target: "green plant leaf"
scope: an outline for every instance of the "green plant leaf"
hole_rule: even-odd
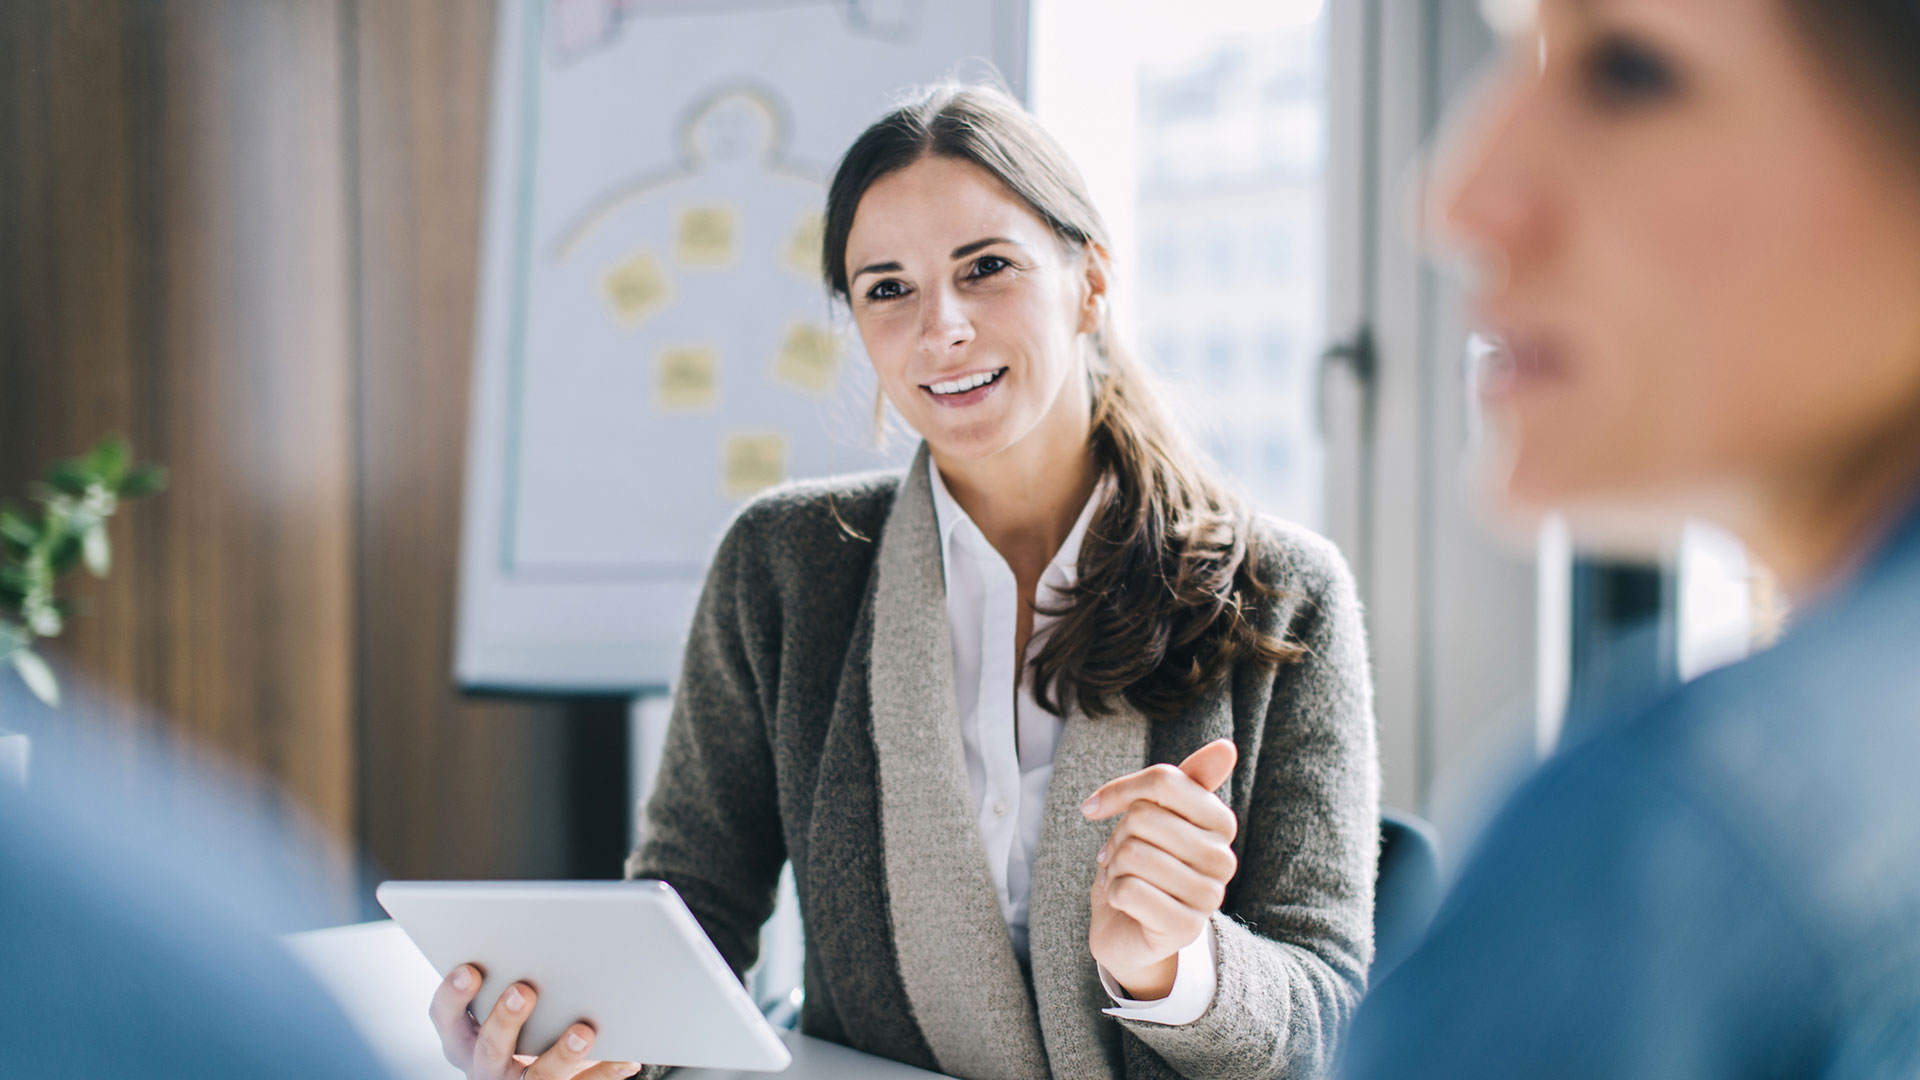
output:
[[[6,619],[0,619],[0,663],[8,662],[15,653],[27,647],[31,639],[23,628]]]
[[[124,499],[136,498],[153,494],[166,488],[168,477],[167,470],[158,466],[144,466],[130,471],[119,485],[117,493]]]
[[[53,574],[58,575],[65,573],[79,561],[83,554],[83,542],[80,537],[69,534],[62,537],[54,547],[49,558],[50,568]]]
[[[57,637],[63,632],[65,617],[57,605],[48,601],[42,600],[37,602],[31,601],[24,606],[23,613],[28,631],[35,636],[45,638]]]
[[[108,534],[104,524],[97,524],[85,532],[83,543],[84,560],[90,572],[97,578],[106,578],[111,566],[111,550]]]
[[[118,436],[107,436],[85,457],[85,463],[104,486],[111,490],[117,489],[124,480],[129,462],[129,449],[125,440]]]
[[[23,549],[29,548],[39,540],[40,529],[33,521],[15,507],[0,508],[0,538]]]
[[[47,477],[47,483],[56,491],[70,496],[79,497],[84,496],[89,486],[97,480],[93,471],[80,461],[61,461],[50,467]]]
[[[42,658],[30,649],[20,648],[9,657],[9,661],[27,686],[39,699],[50,707],[59,707],[60,695],[57,679]]]

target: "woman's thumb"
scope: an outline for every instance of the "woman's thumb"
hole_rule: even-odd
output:
[[[1238,753],[1236,745],[1229,739],[1222,738],[1209,743],[1189,755],[1179,766],[1182,772],[1208,791],[1214,791],[1227,781],[1237,761]]]

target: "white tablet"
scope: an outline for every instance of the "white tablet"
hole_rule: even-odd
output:
[[[531,984],[540,996],[520,1035],[519,1053],[545,1052],[576,1020],[591,1023],[598,1034],[589,1054],[595,1059],[773,1072],[788,1066],[790,1054],[675,891],[664,882],[389,882],[377,887],[377,899],[442,975],[463,962],[481,967],[486,977],[470,1008],[475,1017],[486,1018],[498,996],[517,980]]]

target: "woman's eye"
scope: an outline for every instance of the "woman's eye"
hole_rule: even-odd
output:
[[[1665,60],[1653,50],[1628,38],[1614,37],[1601,42],[1590,54],[1586,67],[1590,86],[1604,105],[1623,107],[1660,100],[1670,95],[1677,89],[1678,81]]]
[[[997,273],[1011,265],[1009,261],[1002,257],[993,255],[985,255],[974,262],[971,277],[978,278],[988,276]]]
[[[904,287],[899,282],[891,280],[885,280],[877,283],[867,290],[865,297],[870,301],[882,301],[894,299],[904,295]]]

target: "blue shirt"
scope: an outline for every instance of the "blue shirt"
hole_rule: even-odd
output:
[[[1920,512],[1905,521],[1850,584],[1805,615],[1776,648],[1682,687],[1652,708],[1619,720],[1551,759],[1511,800],[1486,831],[1421,947],[1362,1004],[1347,1044],[1346,1077],[1514,1078],[1920,1077]]]
[[[258,868],[275,864],[263,845],[294,840],[292,832],[258,820],[264,806],[227,790],[218,777],[198,767],[107,769],[61,732],[81,724],[73,720],[35,735],[32,787],[24,792],[0,778],[0,1077],[38,1080],[256,1078],[282,1080],[379,1080],[389,1075],[331,997],[272,939],[266,923],[302,908],[300,896],[282,896],[302,883],[261,881]],[[137,760],[171,759],[156,745]]]

